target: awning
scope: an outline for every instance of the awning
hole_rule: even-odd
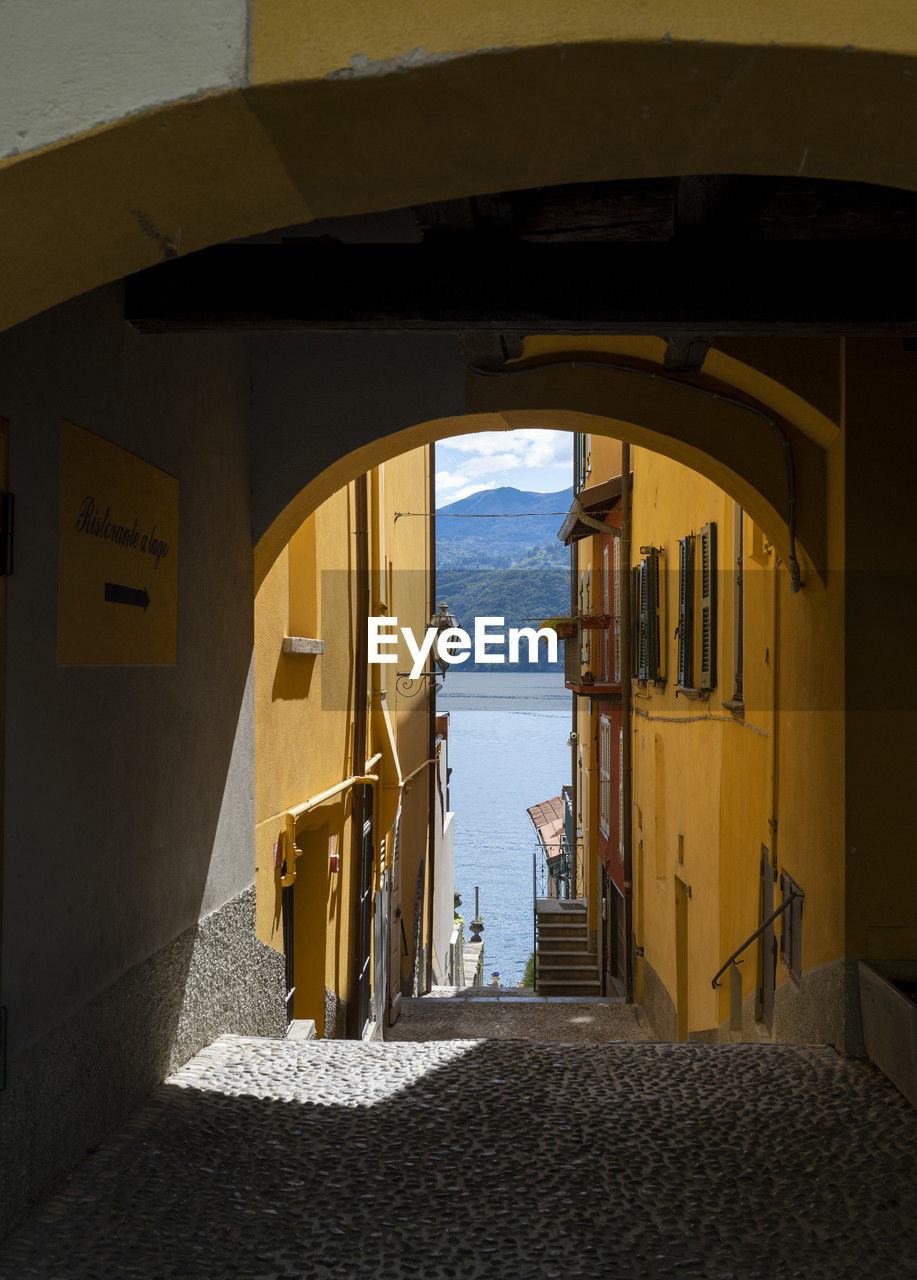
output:
[[[618,475],[602,483],[584,488],[575,496],[568,513],[557,535],[558,539],[566,545],[585,537],[590,537],[599,531],[584,523],[581,518],[585,514],[597,520],[604,520],[610,511],[619,503],[622,490],[622,477]]]

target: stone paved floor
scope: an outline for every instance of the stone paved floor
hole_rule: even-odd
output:
[[[443,988],[434,995],[403,1001],[403,1014],[396,1026],[385,1033],[388,1041],[416,1042],[462,1038],[519,1039],[570,1043],[648,1040],[654,1038],[633,1007],[620,1000],[547,998],[521,995],[514,989],[499,993],[473,996],[453,995],[451,989]],[[482,988],[486,992],[493,992],[493,988]]]
[[[826,1050],[658,1043],[556,1044],[506,1040],[380,1044],[223,1038],[174,1075],[0,1250],[2,1280],[106,1280],[110,1277],[291,1279],[301,1277],[607,1278],[690,1277],[711,1280],[858,1280],[917,1276],[917,1115],[880,1074]]]

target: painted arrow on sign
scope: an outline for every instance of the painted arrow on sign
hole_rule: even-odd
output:
[[[141,590],[109,582],[105,582],[104,597],[106,602],[124,604],[142,608],[146,610],[150,602],[149,594],[145,588]]]

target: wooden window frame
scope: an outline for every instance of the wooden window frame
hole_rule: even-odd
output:
[[[611,721],[607,715],[600,715],[599,720],[599,749],[598,753],[599,775],[599,801],[598,810],[599,830],[606,840],[610,839],[611,827]]]

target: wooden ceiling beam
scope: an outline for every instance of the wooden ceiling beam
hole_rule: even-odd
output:
[[[283,244],[222,246],[162,264],[125,281],[125,316],[134,327],[145,332],[299,330],[471,332],[489,330],[505,334],[564,333],[690,334],[696,338],[730,334],[867,335],[894,332],[917,337],[917,298],[913,258],[893,244],[843,242],[740,245],[675,241],[663,244],[588,244],[530,245],[508,237],[471,237],[443,242],[369,245],[303,241]]]

